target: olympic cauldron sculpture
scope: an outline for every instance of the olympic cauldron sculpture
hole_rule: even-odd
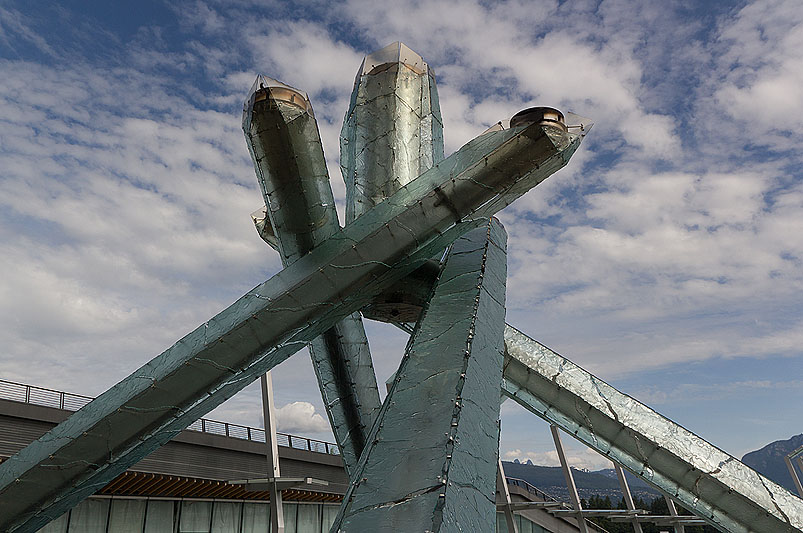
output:
[[[74,506],[228,398],[306,345],[309,349],[331,425],[351,481],[332,531],[483,532],[495,530],[500,392],[651,483],[722,531],[803,531],[800,500],[711,445],[614,388],[505,323],[506,232],[493,215],[565,165],[579,145],[590,124],[576,116],[545,107],[528,109],[493,127],[444,159],[441,117],[433,72],[420,56],[399,42],[366,57],[359,71],[341,134],[341,163],[347,194],[345,227],[340,228],[313,109],[304,92],[259,75],[246,102],[242,123],[266,206],[252,216],[262,238],[280,253],[284,268],[0,466],[0,531],[34,531]],[[396,324],[411,335],[385,401],[381,402],[361,316]]]

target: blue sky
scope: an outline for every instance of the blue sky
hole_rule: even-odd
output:
[[[803,190],[800,148],[803,136],[803,14],[797,1],[715,2],[556,1],[524,2],[430,1],[268,2],[0,2],[0,342],[0,377],[85,394],[99,394],[281,267],[277,255],[258,238],[248,215],[262,204],[240,126],[242,101],[258,72],[308,91],[318,116],[333,187],[342,215],[344,188],[338,167],[338,135],[355,74],[363,55],[399,39],[424,56],[437,74],[448,154],[495,123],[530,105],[549,105],[593,118],[596,124],[570,165],[499,215],[509,232],[508,322],[736,456],[798,432],[803,370]],[[281,430],[328,438],[325,416],[306,354],[299,353],[274,371]],[[502,456],[554,464],[546,425],[508,402],[503,407]],[[394,370],[406,339],[391,327],[371,323],[369,332],[380,382]],[[231,422],[260,425],[259,388],[252,386],[210,415]],[[606,467],[604,460],[576,445],[570,454],[577,467]]]

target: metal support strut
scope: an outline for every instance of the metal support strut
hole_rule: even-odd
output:
[[[263,403],[263,415],[266,441],[269,485],[271,520],[271,533],[284,533],[284,521],[282,497],[281,491],[278,487],[277,482],[281,475],[280,470],[277,438],[276,433],[276,421],[271,373],[267,372],[260,377]]]
[[[624,471],[618,463],[614,462],[613,463],[624,499],[626,507],[629,511],[635,511],[636,509]],[[633,525],[634,533],[643,533],[640,522],[634,518],[633,521]]]
[[[554,425],[550,425],[550,429],[568,489],[570,498],[573,508],[576,513],[576,518],[579,529],[581,533],[589,533],[582,512],[583,511],[572,472],[566,458],[565,453],[560,436],[558,427]]]
[[[803,506],[798,498],[729,455],[630,397],[622,393],[546,347],[508,326],[505,333],[507,355],[503,386],[507,395],[548,422],[559,427],[599,453],[611,459],[670,495],[685,507],[719,529],[733,533],[767,533],[803,531]]]
[[[504,503],[504,514],[508,533],[518,533],[518,528],[515,521],[514,513],[512,507],[512,501],[503,466],[501,456],[498,461],[497,476],[497,486],[501,491]]]

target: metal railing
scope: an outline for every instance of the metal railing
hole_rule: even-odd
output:
[[[20,402],[72,411],[76,411],[95,399],[91,397],[24,384],[9,381],[0,379],[0,399]],[[265,442],[265,429],[201,418],[188,426],[187,430],[258,442]],[[277,445],[286,447],[331,455],[339,455],[339,449],[336,444],[300,436],[277,432]]]

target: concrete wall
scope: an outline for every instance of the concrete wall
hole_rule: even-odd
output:
[[[225,480],[266,477],[265,443],[193,431],[184,431],[170,442],[135,465],[129,470],[214,480]],[[71,411],[0,399],[0,456],[5,457],[12,455],[69,416]],[[329,481],[327,492],[344,493],[348,481],[339,456],[280,446],[279,451],[282,477],[309,477]],[[319,486],[310,490],[320,490]],[[308,488],[302,485],[299,489]]]

